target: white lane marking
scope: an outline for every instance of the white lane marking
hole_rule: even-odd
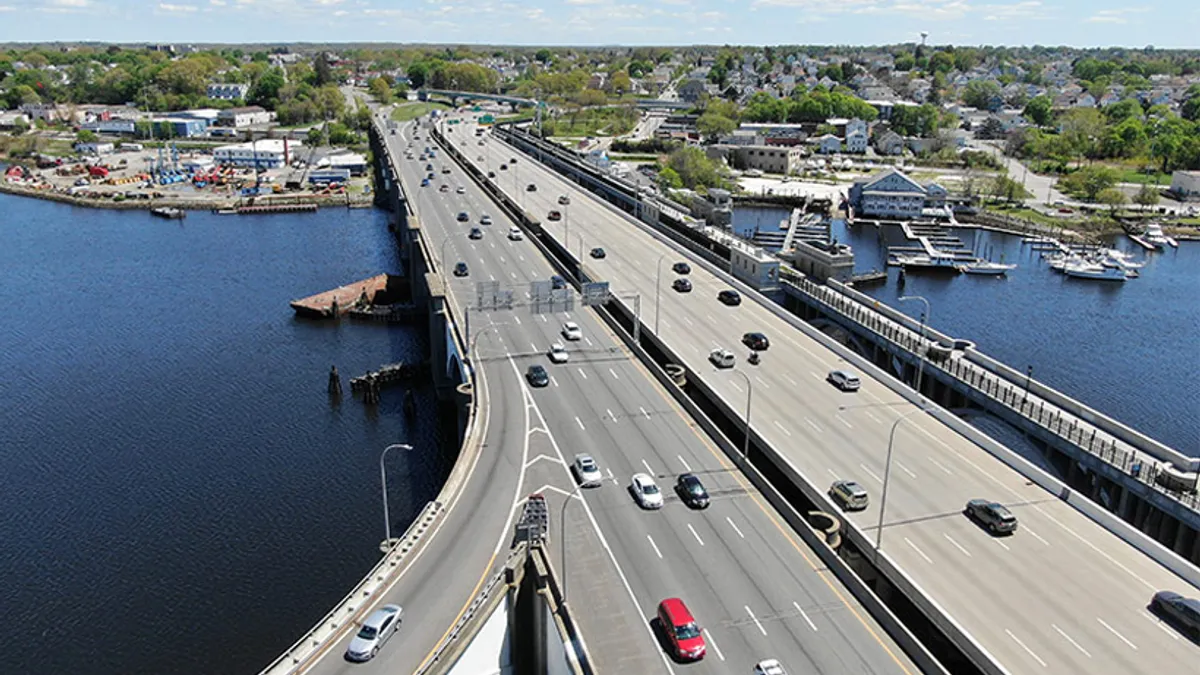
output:
[[[585,372],[582,368],[578,368],[577,370],[581,376],[585,379],[589,379]]]
[[[644,407],[639,406],[639,410],[646,419],[649,419],[650,417],[649,413],[644,409]]]
[[[948,475],[952,475],[952,471],[943,465],[931,456],[928,456],[928,461],[933,464],[944,472]]]
[[[663,557],[659,549],[649,534],[647,534],[647,538],[654,551],[661,560]]]
[[[835,479],[838,479],[839,477],[837,473],[831,469],[827,468],[827,472]]]
[[[552,376],[551,375],[550,379],[553,386],[558,387],[559,385],[556,379]]]
[[[710,325],[711,324],[715,323],[715,320],[711,314],[707,314],[706,316],[708,321]]]
[[[1110,632],[1124,642],[1130,647],[1135,650],[1139,650],[1137,646],[1103,620],[1097,617],[1097,621]]]
[[[788,436],[790,437],[792,435],[790,431],[785,427],[777,420],[772,422],[776,426]]]
[[[519,257],[520,261],[524,262],[524,259],[523,255],[519,255]]]
[[[593,346],[593,344],[589,337],[585,337],[584,339],[588,346]]]
[[[685,315],[684,319],[688,324],[690,326],[695,325],[689,317]]]
[[[513,316],[514,322],[515,320],[517,324],[520,325],[521,322],[518,316],[514,315]],[[536,351],[536,346],[535,349]]]
[[[745,391],[736,383],[731,381],[730,383],[736,390],[740,392]]]
[[[1078,540],[1086,545],[1100,555],[1151,590],[1157,589],[1157,587],[1151,584],[1092,543],[1071,529],[1054,517],[1040,507],[1035,506],[1036,509],[1050,520],[1058,525]],[[1009,490],[1015,495],[1015,491]]]
[[[789,376],[784,375],[784,377],[793,387],[798,386],[798,384],[794,379]]]
[[[701,546],[705,546],[703,541],[696,531],[693,526],[689,523],[687,526],[693,535],[700,544]]]
[[[684,458],[679,454],[677,454],[677,457],[680,461],[684,468],[686,472],[690,473],[692,470],[690,466]]]
[[[859,465],[863,471],[877,482],[882,483],[882,479],[873,472],[862,463],[860,461]]]
[[[766,636],[767,632],[761,623],[754,614],[748,605],[744,606],[744,607],[750,617],[763,635]]]
[[[1020,646],[1033,658],[1041,665],[1046,668],[1046,664],[1042,659],[1009,630],[1005,629],[1008,636]]]
[[[910,470],[904,465],[901,462],[897,461],[894,463],[902,470],[911,478],[916,479],[916,474]]]
[[[506,263],[505,258],[504,256],[500,256],[499,259],[502,265]]]
[[[943,532],[943,536],[953,545],[957,548],[965,555],[969,557],[972,557],[970,552],[962,546],[948,534],[944,533]]]
[[[582,431],[583,430],[586,429],[585,428],[582,422],[578,416],[575,416],[575,420]]]
[[[744,539],[745,536],[737,525],[732,521],[730,517],[725,518],[727,521],[739,536],[739,537]]]
[[[614,379],[619,379],[618,375],[613,368],[609,368],[610,373]]]
[[[510,272],[511,277],[514,279],[518,278],[517,277],[516,273],[514,272]]]
[[[815,378],[819,379],[823,379],[821,375],[814,371],[809,370],[810,374],[810,375]]]
[[[763,388],[768,389],[770,388],[770,385],[759,377],[760,376],[755,375],[755,379]]]
[[[706,638],[706,643],[712,646],[717,655],[720,660],[724,661],[726,659],[713,638],[711,634],[707,629],[703,629],[703,633],[705,634]]]
[[[540,314],[539,316],[543,322],[544,323],[548,322],[547,321],[547,319],[545,315],[544,314]]]
[[[869,418],[877,423],[880,422],[879,418],[869,411],[864,411],[864,412]]]
[[[915,551],[930,564],[934,563],[925,553],[912,542],[909,538],[905,537],[904,541]]]
[[[992,541],[993,541],[1000,546],[1006,550],[1011,550],[1010,547],[998,539],[994,537],[991,537]]]
[[[1026,526],[1022,528],[1025,534],[1032,536],[1046,545],[1049,546],[1049,543],[1043,538]]]
[[[533,351],[535,352],[539,351],[537,346],[536,343],[532,343],[531,341],[531,346]]]
[[[614,422],[618,421],[617,420],[616,416],[612,413],[611,409],[606,408],[606,412],[609,418]]]
[[[1157,627],[1168,635],[1173,639],[1177,641],[1180,639],[1178,634],[1173,630],[1163,625],[1161,620],[1145,611],[1140,612],[1143,617],[1150,621]]]
[[[806,417],[805,419],[806,423],[818,433],[821,433],[822,429],[816,422],[811,419]]]
[[[798,603],[794,601],[793,605],[815,633],[818,631],[818,628],[808,615],[806,614]]]
[[[1078,650],[1091,659],[1091,654],[1068,635],[1060,628],[1056,625],[1052,623],[1051,625],[1053,629]]]
[[[654,475],[654,472],[646,460],[644,458],[641,460],[648,473],[652,476]]]
[[[843,424],[846,428],[851,429],[853,428],[852,424],[843,417],[839,415],[836,418],[839,422]]]
[[[492,281],[496,281],[495,277],[494,275],[490,275],[490,280]]]

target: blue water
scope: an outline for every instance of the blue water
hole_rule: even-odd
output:
[[[1195,344],[1200,331],[1200,242],[1183,242],[1179,249],[1149,254],[1123,236],[1109,242],[1113,247],[1133,252],[1146,264],[1138,278],[1122,283],[1073,280],[1053,271],[1018,237],[978,230],[959,230],[957,234],[965,246],[990,259],[1019,265],[1002,278],[909,273],[903,291],[896,286],[898,270],[891,268],[887,285],[863,287],[863,292],[919,319],[924,305],[918,301],[898,302],[900,295],[923,295],[931,305],[931,326],[955,336],[974,340],[982,351],[1022,371],[1032,366],[1033,377],[1181,451],[1200,456],[1200,353]],[[834,220],[831,235],[854,248],[856,272],[886,269],[887,245],[908,245],[898,228],[851,227]],[[735,233],[751,237],[756,226],[774,231],[788,209],[737,208],[733,220]]]
[[[378,453],[390,442],[410,442],[417,451],[388,457],[393,529],[401,529],[438,490],[449,465],[440,452],[432,390],[418,390],[416,421],[409,427],[393,391],[374,412],[349,396],[348,377],[389,362],[421,357],[425,350],[420,331],[410,328],[296,320],[287,301],[400,266],[383,215],[372,210],[332,210],[293,216],[219,216],[194,212],[184,221],[163,221],[140,212],[94,211],[0,194],[0,279],[4,313],[0,323],[0,430],[0,575],[4,580],[0,673],[200,674],[257,672],[308,629],[376,562],[383,529],[378,472]],[[342,372],[348,396],[335,406],[326,393],[326,376],[332,363]]]

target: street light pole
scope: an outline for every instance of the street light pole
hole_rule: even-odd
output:
[[[1026,380],[1025,385],[1024,392],[1021,405],[1024,406],[1027,399],[1029,390],[1031,377],[1033,370],[1032,363],[1027,368]]]
[[[921,386],[923,375],[923,369],[926,357],[925,336],[925,326],[930,317],[931,312],[928,300],[922,296],[902,296],[898,299],[902,301],[919,300],[924,303],[925,311],[922,315],[919,340],[920,356],[919,368],[916,381],[916,392],[919,398],[922,394]]]
[[[561,590],[563,607],[567,602],[567,576],[568,572],[567,557],[567,551],[565,535],[565,515],[566,509],[583,485],[579,483],[568,496],[560,510],[560,536],[561,558],[563,567],[562,574],[562,588]]]
[[[735,369],[732,372],[741,376],[746,381],[747,391],[745,417],[745,429],[742,456],[743,461],[748,461],[748,455],[750,443],[751,431],[751,423],[752,385],[748,376],[745,372]]]
[[[897,429],[900,423],[909,417],[916,414],[926,412],[926,408],[922,407],[900,416],[893,424],[889,434],[888,448],[886,456],[879,516],[876,534],[875,553],[877,559],[880,548],[888,490],[894,438]]]
[[[449,268],[446,262],[446,245],[451,241],[452,235],[447,235],[443,240],[440,249],[440,253],[439,262],[443,269],[440,271],[444,274],[448,272]]]
[[[382,452],[380,456],[381,486],[385,524],[385,539],[380,548],[385,551],[391,548],[392,544],[392,540],[390,532],[390,522],[386,476],[386,467],[384,461],[388,451],[397,448],[407,451],[412,450],[412,446],[407,444],[393,444],[386,447]]]
[[[659,334],[659,312],[661,292],[661,263],[669,254],[669,252],[661,255],[656,264],[655,304],[655,333]]]

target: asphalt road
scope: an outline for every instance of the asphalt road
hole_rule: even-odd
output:
[[[1198,590],[931,417],[915,414],[898,426],[881,549],[1011,673],[1072,673],[1191,672],[1200,650],[1145,610],[1152,593],[1165,588],[1196,597]],[[751,421],[757,433],[781,452],[810,482],[823,487],[837,478],[855,478],[871,492],[872,506],[849,520],[873,538],[889,433],[895,420],[917,409],[882,384],[866,377],[859,393],[843,394],[824,382],[827,372],[843,364],[836,354],[795,330],[750,298],[737,307],[725,307],[714,296],[727,285],[692,261],[692,294],[671,291],[671,263],[683,258],[637,227],[631,219],[501,142],[490,139],[480,148],[471,139],[470,156],[483,155],[490,170],[517,155],[516,170],[496,171],[503,189],[511,190],[560,242],[569,234],[572,251],[604,246],[608,258],[588,261],[592,273],[609,280],[614,294],[641,294],[644,321],[654,329],[659,263],[661,267],[660,333],[693,370],[712,373],[708,380],[735,411],[744,409],[748,385],[754,388]],[[960,514],[966,500],[986,497],[1007,504],[1021,520],[1020,531],[1013,537],[994,538]],[[741,336],[748,331],[763,331],[773,342],[759,367],[745,365]],[[719,346],[733,350],[747,379],[713,369],[706,360],[710,349]],[[551,208],[564,211],[563,221],[550,223],[545,216]],[[557,205],[559,194],[570,194],[570,207]],[[537,184],[537,192],[524,191],[529,182]]]
[[[486,372],[491,409],[487,446],[465,495],[428,552],[385,599],[407,608],[403,632],[371,663],[354,666],[341,660],[345,639],[312,672],[411,672],[450,626],[478,580],[485,578],[503,556],[493,557],[498,541],[507,547],[513,535],[510,517],[516,498],[540,490],[550,501],[552,556],[560,570],[563,539],[566,543],[568,599],[600,672],[674,672],[682,667],[666,657],[649,624],[659,600],[676,595],[687,601],[710,642],[707,659],[685,668],[698,672],[748,672],[760,658],[780,658],[793,672],[918,673],[916,668],[736,472],[605,326],[589,310],[540,314],[520,308],[471,314],[476,363]],[[548,279],[553,271],[530,241],[513,242],[504,237],[511,223],[441,152],[432,186],[408,188],[435,251],[445,250],[446,263],[467,262],[470,276],[449,278],[448,285],[461,307],[472,301],[476,281],[498,279],[522,302],[531,281]],[[706,511],[691,511],[670,492],[676,475],[689,469],[702,476],[715,500]],[[654,513],[640,510],[626,489],[634,472],[652,472],[668,497],[666,507]],[[608,477],[603,486],[579,491],[576,497],[568,464],[576,452],[592,453]],[[543,355],[568,318],[580,324],[584,340],[567,343],[571,361],[555,366]],[[552,377],[549,387],[530,390],[522,375],[531,363],[545,364]],[[402,160],[405,184],[418,184],[426,162]],[[494,218],[481,241],[469,241],[466,234],[484,212]],[[389,140],[402,159],[409,127]],[[455,222],[459,211],[470,213],[470,223]],[[416,151],[431,143],[423,130]]]

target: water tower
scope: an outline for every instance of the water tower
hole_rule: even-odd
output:
[[[920,32],[921,38],[921,46],[924,47],[926,43],[926,39],[929,33],[925,31]]]

